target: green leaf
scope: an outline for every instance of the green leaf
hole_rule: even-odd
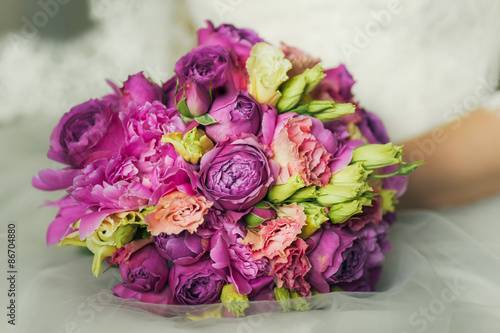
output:
[[[206,126],[214,124],[216,124],[220,121],[216,121],[212,116],[211,117],[208,113],[203,115],[195,117],[193,118],[200,124]]]

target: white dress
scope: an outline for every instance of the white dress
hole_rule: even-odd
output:
[[[187,51],[194,41],[188,27],[199,28],[208,17],[216,24],[223,22],[256,29],[263,38],[275,44],[281,40],[322,58],[326,68],[344,62],[357,81],[354,90],[363,107],[380,114],[395,142],[420,134],[482,104],[500,105],[492,87],[498,82],[500,52],[500,2],[493,0],[470,1],[430,0],[396,2],[377,0],[242,1],[232,0],[174,2],[150,1],[144,8],[128,1],[105,5],[101,1],[92,0],[93,15],[101,20],[94,30],[64,46],[41,40],[21,47],[27,52],[20,56],[4,48],[0,60],[3,76],[0,83],[9,93],[5,100],[11,103],[2,107],[24,115],[2,114],[0,145],[3,161],[2,165],[0,198],[2,203],[1,252],[6,253],[7,224],[15,221],[17,229],[17,329],[21,332],[114,332],[154,331],[185,332],[198,331],[215,332],[500,332],[500,242],[496,239],[500,229],[500,196],[471,205],[440,211],[403,211],[391,232],[393,250],[388,258],[376,294],[332,293],[322,300],[330,306],[307,312],[260,314],[239,319],[213,319],[201,322],[185,323],[152,314],[113,297],[109,289],[120,281],[119,271],[111,270],[94,279],[91,272],[91,258],[77,248],[45,247],[45,231],[56,211],[52,209],[36,209],[44,200],[59,198],[59,193],[43,193],[30,188],[29,180],[39,169],[57,166],[45,158],[51,130],[66,107],[107,92],[96,85],[104,76],[122,80],[142,67],[158,78],[168,78],[176,58]],[[32,81],[16,81],[25,91],[8,84],[18,73],[8,70],[8,62],[19,71],[30,64]],[[61,57],[70,56],[73,61],[59,65],[52,59],[55,48]],[[62,95],[64,79],[80,89]],[[2,304],[6,304],[7,281],[1,278]],[[54,86],[41,94],[34,89],[48,83]],[[24,91],[32,92],[36,102],[23,100]],[[2,254],[1,270],[6,271],[6,257]],[[3,317],[1,325],[15,332]],[[126,28],[127,39],[116,41]],[[4,37],[0,46],[9,45]],[[160,21],[161,13],[169,19]]]

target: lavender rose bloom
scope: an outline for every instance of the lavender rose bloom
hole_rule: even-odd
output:
[[[123,282],[111,288],[115,295],[122,298],[134,298],[143,302],[163,304],[167,303],[169,296],[169,290],[167,286],[168,272],[169,274],[168,262],[158,254],[154,245],[150,244],[132,253],[128,261],[120,263],[119,267]]]
[[[209,241],[200,237],[196,234],[192,234],[185,231],[178,234],[167,235],[166,233],[161,233],[157,236],[154,236],[154,242],[158,251],[161,256],[175,264],[186,265],[191,265],[198,261],[209,248]]]
[[[230,24],[223,24],[215,28],[211,21],[207,21],[207,28],[198,29],[198,45],[220,45],[226,48],[233,50],[238,56],[240,63],[244,65],[250,54],[251,49],[253,45],[260,42],[264,42],[264,40],[259,37],[257,33],[250,29],[239,29]]]
[[[238,138],[234,141],[219,142],[216,147],[202,157],[200,166],[198,186],[203,194],[208,200],[213,201],[215,207],[222,210],[243,211],[250,208],[264,198],[269,187],[275,183],[280,168],[274,161],[268,161],[266,156],[261,150],[260,145],[255,137]]]
[[[224,141],[227,136],[236,135],[242,133],[248,133],[256,135],[260,129],[261,117],[261,108],[255,99],[246,91],[241,91],[228,94],[215,99],[209,111],[209,115],[219,123],[206,126],[206,133],[213,141],[217,142]]]
[[[193,80],[198,84],[203,86],[208,92],[211,88],[216,96],[220,88],[224,91],[235,91],[246,88],[246,80],[241,70],[236,66],[233,54],[227,49],[221,46],[215,46],[200,46],[195,48],[189,53],[185,55],[176,63],[175,70],[177,77],[179,86],[183,86],[187,80]]]
[[[113,112],[110,101],[104,100],[98,100],[94,99],[74,107],[62,117],[59,123],[55,128],[51,136],[50,142],[51,147],[47,156],[54,160],[71,166],[80,168],[93,161],[100,158],[108,158],[123,145],[124,137],[124,131],[117,113]]]
[[[388,240],[388,235],[391,224],[383,219],[379,224],[369,224],[360,231],[360,239],[366,251],[366,257],[364,265],[364,273],[359,279],[352,281],[339,283],[338,286],[345,291],[373,291],[377,282],[379,280],[382,268],[382,264],[388,253],[392,248]]]
[[[330,285],[345,281],[352,281],[361,277],[363,273],[363,265],[366,254],[357,236],[346,230],[325,223],[323,227],[306,240],[309,247],[307,252],[307,256],[312,266],[311,269],[306,277],[313,289],[323,293],[328,293]]]
[[[226,283],[222,277],[214,272],[210,259],[201,261],[189,266],[179,265],[175,264],[171,267],[169,277],[169,288],[171,292],[170,303],[188,305],[194,305],[214,303],[219,301],[222,288]]]

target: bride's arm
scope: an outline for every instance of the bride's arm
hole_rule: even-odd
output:
[[[437,208],[467,204],[500,193],[500,112],[490,112],[482,110],[477,110],[462,118],[417,138],[403,143],[405,154],[410,160],[423,157],[427,164],[418,168],[409,178],[408,191],[401,199],[401,206],[405,208]]]

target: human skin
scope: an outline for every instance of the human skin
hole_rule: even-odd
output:
[[[407,193],[400,200],[400,208],[420,208],[437,209],[468,204],[500,194],[500,110],[488,110],[478,109],[463,117],[403,143],[407,162],[412,162],[419,157],[423,157],[427,164],[420,167],[410,176]]]

